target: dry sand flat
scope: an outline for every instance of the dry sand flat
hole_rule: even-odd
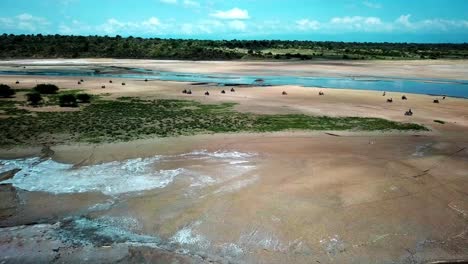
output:
[[[365,61],[361,62],[339,61],[307,62],[197,62],[189,63],[182,61],[149,62],[136,65],[158,70],[169,71],[212,73],[253,74],[264,74],[268,75],[272,74],[302,76],[306,75],[319,76],[363,76],[386,77],[407,77],[424,78],[465,79],[468,74],[468,66],[465,60],[459,61]]]
[[[269,75],[318,76],[354,76],[377,77],[420,78],[452,79],[465,80],[468,75],[468,62],[465,60],[419,60],[397,61],[320,61],[276,62],[254,61],[195,61],[153,60],[111,59],[56,59],[54,60],[13,60],[0,62],[0,68],[8,68],[12,66],[16,66],[31,65],[27,67],[42,67],[46,65],[49,67],[56,67],[62,65],[67,65],[73,67],[106,66],[129,67],[137,67],[156,70],[177,72],[198,73],[250,74],[260,75],[263,74]]]
[[[73,144],[52,147],[56,163],[42,165],[60,172],[61,164],[79,164],[73,169],[91,175],[99,183],[101,173],[109,171],[122,179],[108,178],[106,186],[96,187],[95,192],[75,193],[56,193],[2,189],[0,226],[9,226],[0,230],[0,258],[73,261],[84,256],[97,262],[110,261],[134,262],[155,261],[257,263],[425,263],[431,260],[468,259],[468,141],[466,134],[468,127],[468,100],[450,98],[433,105],[431,96],[410,94],[407,101],[401,101],[399,93],[388,93],[384,98],[380,92],[307,88],[290,86],[278,87],[236,88],[236,93],[221,95],[218,87],[198,86],[173,82],[127,80],[124,87],[117,78],[112,85],[105,79],[87,78],[82,85],[76,85],[77,78],[33,77],[15,77],[1,76],[0,82],[12,84],[20,78],[19,88],[32,87],[36,82],[51,82],[70,89],[83,89],[96,94],[111,93],[106,97],[137,96],[148,99],[161,98],[193,99],[208,103],[230,101],[239,103],[237,110],[264,113],[299,113],[340,116],[372,116],[424,124],[433,131],[424,133],[403,133],[323,132],[291,132],[254,134],[203,135],[95,145]],[[463,62],[430,62],[441,67],[427,67],[423,62],[381,62],[364,67],[373,68],[375,75],[390,76],[404,63],[412,67],[405,76],[418,77],[422,68],[432,77],[459,79],[466,68]],[[131,175],[150,169],[161,174],[182,168],[165,188],[155,188],[133,193],[121,193],[123,187],[142,188],[135,179],[145,179],[120,176],[123,168]],[[265,62],[207,62],[200,64],[199,71],[233,71],[264,69]],[[41,183],[41,188],[63,191],[63,171]],[[1,150],[3,158],[39,154],[40,148]],[[197,63],[159,62],[155,67],[179,67],[177,71],[189,70]],[[355,66],[328,65],[327,75],[334,69],[348,75]],[[155,157],[160,156],[154,163],[135,167],[135,159]],[[70,238],[89,238],[89,245],[69,245]],[[155,64],[151,61],[115,61],[130,65]],[[310,67],[289,65],[275,64],[283,73],[292,67]],[[410,107],[416,115],[407,118],[402,114]],[[195,95],[181,95],[180,90],[191,88]],[[86,182],[76,180],[75,186],[90,189]],[[37,222],[44,224],[19,227],[10,227]],[[446,121],[445,125],[434,123],[434,118]],[[112,60],[92,60],[97,63],[112,63]],[[387,97],[393,97],[394,103],[385,103]],[[203,97],[204,90],[209,90],[212,95]],[[318,96],[318,90],[323,90],[326,96]],[[283,90],[288,91],[288,96],[280,96]],[[211,65],[224,65],[221,69]]]

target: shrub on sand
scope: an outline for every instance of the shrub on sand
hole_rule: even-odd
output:
[[[91,95],[84,93],[80,94],[77,94],[76,97],[77,100],[82,103],[89,103],[91,100]]]
[[[59,96],[59,105],[62,107],[76,107],[77,105],[77,101],[75,95],[71,94],[63,94]]]
[[[27,94],[26,93],[27,100],[31,105],[35,106],[39,104],[42,100],[42,95],[36,92],[32,92]]]
[[[13,96],[15,93],[15,91],[9,86],[4,84],[0,84],[0,97],[4,98],[8,98]]]
[[[59,89],[56,85],[52,84],[39,84],[33,89],[37,92],[41,94],[56,94]]]

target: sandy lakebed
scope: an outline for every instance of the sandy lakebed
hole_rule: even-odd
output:
[[[370,117],[421,124],[431,131],[287,131],[271,133],[225,133],[159,138],[144,138],[127,142],[91,143],[63,142],[46,147],[39,145],[5,147],[0,150],[0,177],[5,177],[0,186],[0,263],[76,263],[84,261],[96,263],[399,263],[428,263],[438,261],[468,260],[468,99],[396,92],[371,91],[295,86],[235,86],[236,92],[221,94],[222,87],[210,83],[194,84],[189,82],[112,78],[112,84],[107,76],[85,77],[80,85],[76,76],[1,75],[0,81],[18,90],[17,97],[10,100],[19,102],[25,90],[39,83],[53,83],[66,90],[80,89],[110,100],[122,97],[136,97],[144,99],[183,99],[209,103],[235,102],[235,111],[263,114],[295,114]],[[173,72],[318,76],[362,76],[376,78],[389,77],[464,80],[468,74],[468,61],[321,62],[317,63],[288,62],[200,62],[94,59],[82,60],[28,60],[0,62],[0,71],[31,69],[39,70],[56,69],[104,70],[110,67],[123,73],[129,68],[140,68]],[[55,106],[34,108],[22,106],[33,114],[38,111],[60,112],[65,109]],[[192,89],[193,95],[181,94],[182,89]],[[5,113],[0,113],[0,122],[9,116]],[[410,108],[414,116],[403,115]],[[404,94],[409,100],[400,100]],[[385,102],[392,97],[393,103]]]

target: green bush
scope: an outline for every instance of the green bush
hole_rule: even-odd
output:
[[[42,95],[36,92],[32,92],[27,94],[26,93],[27,101],[32,105],[38,105],[42,100]]]
[[[71,94],[63,94],[59,96],[59,105],[62,107],[77,107],[77,101],[75,95]]]
[[[77,100],[82,103],[89,103],[91,99],[91,95],[84,93],[82,94],[77,94],[76,97]]]
[[[7,98],[12,96],[16,93],[15,92],[10,86],[4,84],[0,84],[0,97]]]
[[[56,94],[59,89],[56,85],[52,84],[39,84],[33,89],[37,92],[41,94]]]

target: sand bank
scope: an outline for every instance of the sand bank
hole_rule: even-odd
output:
[[[165,71],[196,73],[207,73],[267,75],[319,76],[353,76],[376,77],[419,78],[453,79],[462,80],[466,80],[468,75],[468,62],[465,60],[429,60],[363,61],[295,61],[289,62],[247,61],[187,61],[165,60],[144,60],[122,59],[54,59],[52,60],[10,60],[0,62],[0,66],[22,66],[26,65],[37,66],[51,66],[66,65],[74,67],[99,66],[99,65],[138,68],[142,68]]]

